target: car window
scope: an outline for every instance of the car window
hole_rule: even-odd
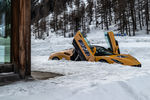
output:
[[[107,47],[110,48],[111,48],[111,46],[109,38],[107,32],[104,33],[105,36],[105,40],[107,44]]]
[[[79,42],[83,50],[86,55],[86,56],[90,56],[90,54],[82,40],[79,40]]]
[[[104,48],[105,47],[96,46],[96,51],[95,56],[101,56],[114,55],[112,52]]]

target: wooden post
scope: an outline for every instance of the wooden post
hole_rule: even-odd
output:
[[[30,76],[31,72],[31,39],[30,35],[31,11],[31,0],[12,0],[12,14],[13,18],[12,25],[12,63],[13,63],[15,67],[15,71],[17,74],[18,72],[20,76],[23,80],[26,76]]]
[[[12,26],[11,41],[11,61],[14,65],[14,69],[15,73],[18,73],[19,65],[19,40],[18,42],[19,38],[19,0],[14,0],[10,1],[12,2]]]
[[[26,76],[31,75],[31,0],[24,0],[22,1],[26,1],[25,5],[26,9],[25,7],[26,11],[25,9],[26,13],[26,17],[25,15],[26,19],[25,18],[26,21],[26,25],[25,23],[26,27],[26,67],[27,65],[26,69],[26,73],[24,74],[28,75]]]
[[[30,47],[31,49],[30,44],[30,27],[31,23],[30,25],[31,20],[30,22],[31,18],[31,1],[29,0],[20,0],[20,5],[19,12],[20,14],[19,19],[20,17],[19,24],[19,59],[20,59],[19,61],[20,65],[19,70],[20,76],[23,78],[25,78],[26,75],[30,75],[30,68],[31,70],[30,66],[31,66],[30,62],[31,58],[29,57],[31,57],[30,52],[31,52]]]

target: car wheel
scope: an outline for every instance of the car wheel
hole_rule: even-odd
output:
[[[102,59],[100,60],[99,61],[99,62],[108,63],[106,60]]]
[[[57,57],[53,57],[52,60],[61,60]]]

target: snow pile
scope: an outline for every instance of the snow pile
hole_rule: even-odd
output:
[[[99,99],[106,100],[150,100],[150,70],[149,66],[150,62],[150,51],[149,53],[150,46],[150,42],[149,40],[150,36],[125,37],[115,37],[119,42],[121,53],[130,54],[138,59],[142,64],[142,68],[131,67],[129,66],[125,66],[117,64],[108,64],[97,62],[86,62],[84,61],[78,62],[62,60],[63,61],[48,61],[49,55],[53,52],[58,52],[65,49],[72,48],[72,38],[65,38],[57,36],[50,34],[52,35],[44,40],[36,40],[32,39],[32,70],[37,71],[54,72],[64,74],[64,76],[46,80],[40,80],[29,82],[19,82],[6,86],[0,87],[0,100],[20,100],[18,99],[26,100],[26,97],[28,97],[28,100],[35,100],[33,99],[39,100],[43,99],[44,100],[101,100]],[[99,30],[94,30],[88,34],[88,38],[92,44],[100,45],[106,47],[107,45],[104,38],[104,32]]]

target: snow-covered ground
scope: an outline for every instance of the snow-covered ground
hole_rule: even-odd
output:
[[[65,38],[51,34],[52,35],[44,40],[35,40],[32,37],[32,70],[37,71],[54,72],[64,74],[64,76],[58,77],[52,79],[44,80],[39,80],[28,82],[17,82],[13,84],[5,86],[0,87],[0,100],[20,100],[18,99],[24,100],[28,99],[29,100],[42,100],[40,99],[47,100],[150,100],[150,66],[149,68],[150,62],[150,36],[146,35],[144,36],[138,35],[135,37],[115,37],[119,42],[121,53],[126,54],[130,54],[138,59],[142,64],[142,68],[131,67],[129,66],[125,66],[117,64],[108,64],[97,62],[87,62],[83,61],[79,62],[68,61],[64,60],[60,61],[48,61],[48,58],[51,53],[54,52],[60,51],[65,49],[72,48],[72,38]],[[95,44],[107,47],[104,37],[104,32],[100,30],[94,30],[88,34],[88,38],[92,44]]]

